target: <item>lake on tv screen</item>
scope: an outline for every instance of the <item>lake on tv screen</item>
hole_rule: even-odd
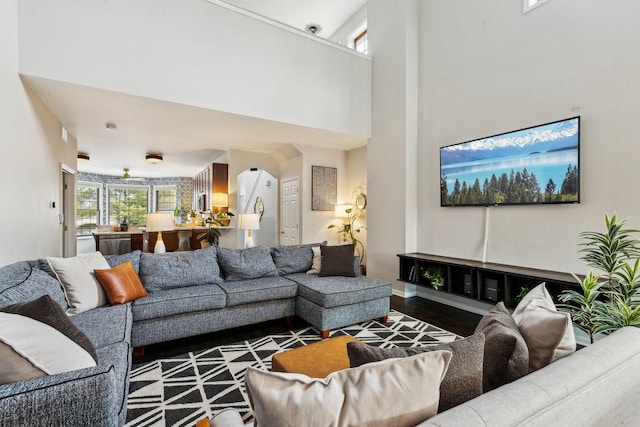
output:
[[[509,177],[512,171],[521,172],[526,168],[527,172],[534,175],[540,187],[540,191],[544,192],[546,184],[551,179],[559,188],[565,178],[569,165],[578,166],[578,149],[574,150],[548,153],[541,153],[473,161],[442,166],[441,173],[446,176],[447,186],[450,194],[457,179],[461,186],[465,181],[468,187],[473,186],[476,179],[483,185],[485,179],[490,181],[493,174],[498,178],[505,172]]]

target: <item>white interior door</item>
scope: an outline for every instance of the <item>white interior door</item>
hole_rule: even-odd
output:
[[[280,244],[285,245],[295,245],[300,243],[300,229],[299,225],[300,219],[299,196],[299,179],[295,178],[282,181],[281,188],[281,225]]]

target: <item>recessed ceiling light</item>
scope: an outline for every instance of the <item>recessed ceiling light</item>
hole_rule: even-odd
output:
[[[161,163],[163,160],[163,156],[159,154],[146,154],[145,158],[148,162],[153,163]]]
[[[115,123],[111,123],[109,122],[105,124],[106,128],[106,129],[111,130],[113,130],[112,131],[117,129],[117,127]]]
[[[90,161],[90,157],[88,154],[84,153],[78,153],[77,156],[77,160],[80,161]]]

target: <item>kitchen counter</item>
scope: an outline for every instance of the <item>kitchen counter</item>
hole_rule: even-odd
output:
[[[147,230],[134,227],[127,231],[99,231],[94,233],[96,247],[96,251],[100,251],[105,255],[117,253],[124,253],[137,250],[148,251],[147,245],[149,239]],[[209,226],[197,226],[189,224],[176,226],[173,230],[178,232],[179,242],[178,251],[185,251],[192,250],[190,240],[194,230],[200,230],[203,232],[208,230]],[[232,226],[214,227],[221,230],[236,229]]]

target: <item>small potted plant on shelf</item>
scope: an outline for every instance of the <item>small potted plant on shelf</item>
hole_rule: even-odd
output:
[[[226,212],[222,211],[215,214],[215,219],[218,224],[225,227],[229,226],[230,222],[230,217],[236,216],[231,212]]]
[[[217,246],[219,243],[219,239],[221,235],[220,231],[216,227],[212,227],[213,224],[221,225],[215,218],[208,217],[205,221],[208,226],[208,231],[199,234],[195,237],[201,241],[201,245],[205,243],[211,246]],[[207,245],[203,245],[203,249],[204,247]]]
[[[128,221],[126,216],[124,216],[121,221],[120,224],[120,231],[126,232],[127,230],[128,232]]]
[[[422,269],[422,275],[429,283],[435,290],[439,290],[443,285],[443,273],[441,268],[436,266],[429,266]]]
[[[530,287],[528,286],[521,286],[520,288],[520,292],[515,298],[515,303],[519,303],[526,295],[530,290]]]

